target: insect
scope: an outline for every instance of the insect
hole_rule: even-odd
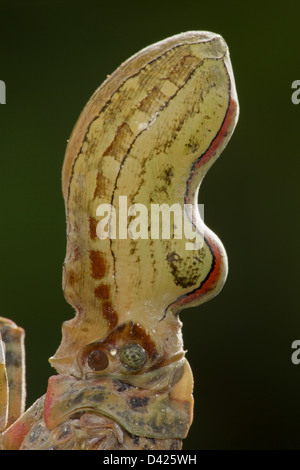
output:
[[[184,353],[179,313],[182,309],[205,302],[217,294],[224,284],[227,273],[226,251],[217,236],[201,223],[197,207],[198,189],[205,174],[227,144],[238,119],[238,103],[227,45],[219,35],[208,32],[189,32],[174,36],[144,49],[122,64],[95,92],[81,114],[68,143],[63,168],[63,186],[67,223],[67,251],[63,269],[63,286],[65,298],[76,309],[74,318],[63,323],[61,344],[50,362],[58,374],[50,377],[47,392],[24,413],[24,358],[23,330],[7,319],[1,319],[0,380],[0,403],[1,449],[180,449],[193,420],[193,375]],[[152,236],[148,217],[152,206],[174,208],[173,203],[181,210],[186,224],[201,241],[198,245],[185,232],[178,236],[178,221],[170,225],[170,237]],[[166,229],[166,223],[160,218],[155,229]],[[141,231],[146,219],[150,227]],[[117,222],[118,230],[114,229],[112,222]]]

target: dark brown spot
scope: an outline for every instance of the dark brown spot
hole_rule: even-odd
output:
[[[91,239],[94,240],[98,237],[97,236],[96,230],[98,222],[95,218],[91,217],[89,217],[89,231]]]
[[[91,369],[95,371],[100,371],[105,369],[108,367],[109,361],[107,356],[103,351],[99,350],[94,350],[89,354],[88,359],[88,364]]]
[[[118,322],[118,317],[116,312],[112,306],[109,302],[105,302],[102,307],[102,311],[104,318],[108,321],[110,329],[116,326]]]
[[[174,170],[172,166],[167,166],[169,167],[165,168],[161,176],[161,178],[168,184],[166,185],[170,185],[174,176]]]
[[[175,252],[174,251],[170,253],[167,256],[167,260],[169,263],[180,262],[182,260],[180,256]]]
[[[199,147],[199,143],[195,136],[192,136],[189,140],[189,141],[185,146],[187,147],[187,151],[190,152],[195,153],[197,152]]]
[[[185,256],[184,258],[180,256],[175,252],[170,252],[172,253],[167,254],[166,259],[169,265],[175,284],[180,286],[184,288],[190,287],[196,284],[199,278],[200,274],[201,266],[201,262],[195,263],[195,258],[191,256]]]
[[[96,288],[95,288],[94,292],[97,298],[98,297],[104,299],[108,299],[110,294],[110,291],[109,286],[105,285],[100,285]]]
[[[131,397],[128,401],[129,404],[133,409],[138,408],[144,407],[148,404],[149,400],[149,398],[147,397]]]
[[[93,401],[99,404],[100,403],[104,401],[105,397],[103,393],[99,392],[100,393],[94,394],[89,398]]]
[[[91,262],[91,274],[94,279],[101,279],[105,274],[106,269],[105,268],[105,263],[103,258],[100,252],[96,251],[92,250],[94,251],[90,251],[89,255]]]

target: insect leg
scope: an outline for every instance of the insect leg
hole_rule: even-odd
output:
[[[25,405],[26,388],[25,381],[25,367],[24,330],[8,319],[0,317],[0,331],[1,339],[0,360],[0,429],[2,430],[10,425],[19,418],[24,411]]]

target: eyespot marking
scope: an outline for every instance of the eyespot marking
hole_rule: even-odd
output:
[[[127,366],[134,370],[140,370],[143,366],[145,363],[147,359],[147,354],[143,347],[136,343],[130,343],[121,348],[120,353],[120,358],[123,363]]]
[[[109,364],[109,361],[107,356],[104,351],[100,350],[94,350],[89,354],[88,359],[87,361],[90,368],[95,371],[99,371],[103,370],[107,368]]]

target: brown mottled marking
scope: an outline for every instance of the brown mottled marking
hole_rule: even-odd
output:
[[[130,255],[134,255],[134,254],[136,250],[136,246],[134,244],[130,249]]]
[[[118,128],[115,135],[114,139],[104,152],[103,156],[111,155],[111,156],[123,154],[125,155],[126,154],[133,135],[133,134],[129,126],[126,122],[123,122]]]
[[[148,404],[149,400],[149,397],[142,397],[134,396],[130,398],[129,398],[128,402],[132,409],[134,410],[137,408],[144,407]]]
[[[118,316],[116,312],[112,306],[110,302],[105,302],[103,306],[102,307],[102,311],[104,318],[108,321],[109,325],[110,329],[111,328],[115,327],[118,323]]]
[[[73,286],[78,280],[78,276],[76,276],[75,272],[73,270],[69,270],[67,278],[67,282],[69,286]]]
[[[97,239],[97,235],[96,230],[98,222],[94,217],[90,216],[89,219],[89,231],[91,239],[93,240]]]
[[[91,274],[94,279],[101,279],[105,275],[106,269],[104,260],[100,252],[98,251],[94,250],[90,251],[89,255],[91,262]]]
[[[108,299],[110,294],[110,291],[109,286],[105,285],[100,285],[96,288],[95,288],[94,292],[96,296],[97,297],[105,299]]]
[[[179,61],[178,62],[167,78],[173,83],[177,86],[180,87],[182,83],[186,82],[192,70],[199,66],[199,59],[196,57],[192,55],[186,55]]]
[[[113,382],[114,387],[117,391],[121,393],[128,389],[128,388],[132,387],[132,385],[122,382],[116,379],[114,379]]]
[[[174,176],[174,168],[171,166],[167,166],[164,170],[160,177],[162,179],[169,185],[170,185]]]
[[[157,86],[154,86],[150,92],[141,102],[138,108],[139,110],[144,112],[147,114],[151,115],[159,109],[159,105],[166,100],[166,97],[160,90]]]
[[[130,334],[129,336],[131,339],[140,340],[144,348],[148,354],[153,359],[157,356],[157,352],[155,344],[151,338],[151,337],[142,326],[135,323],[133,323],[130,328]]]
[[[15,367],[20,368],[22,365],[22,358],[20,353],[15,351],[9,351],[9,349],[6,353],[5,357],[6,359],[6,366],[9,367]]]
[[[173,251],[174,252],[169,253],[167,256],[167,261],[172,264],[172,263],[176,262],[180,262],[182,259],[177,253]]]
[[[81,254],[81,248],[77,245],[75,245],[72,253],[72,259],[73,261],[77,261],[80,258]]]
[[[96,179],[96,184],[94,194],[94,199],[97,197],[105,197],[106,194],[108,189],[107,189],[110,183],[109,179],[103,175],[103,173],[99,171],[97,174]]]
[[[180,133],[186,121],[186,117],[182,117],[184,118],[178,120],[178,121],[172,130],[170,131],[169,138],[166,138],[164,143],[161,147],[161,152],[162,150],[165,154],[175,143],[177,138],[180,137]]]

